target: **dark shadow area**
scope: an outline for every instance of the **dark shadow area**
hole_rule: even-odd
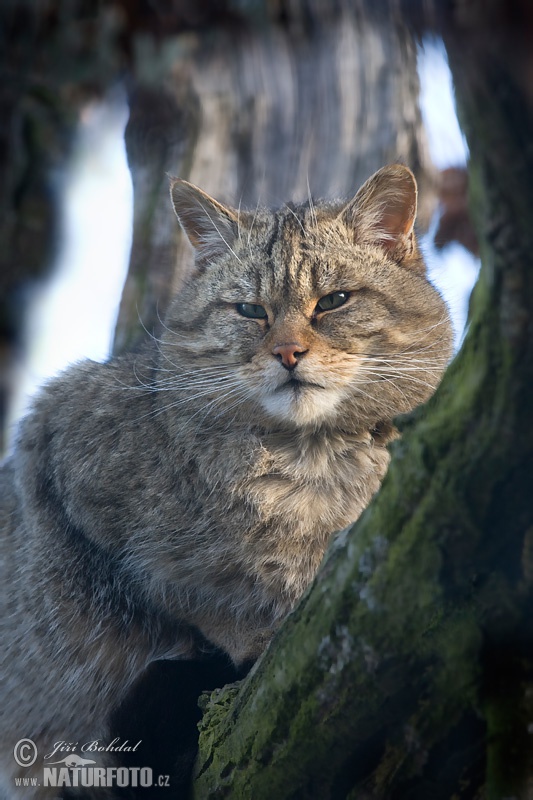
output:
[[[249,667],[237,669],[221,650],[204,655],[200,661],[159,661],[151,665],[134,687],[113,718],[111,740],[116,736],[122,744],[128,741],[129,746],[139,745],[134,752],[123,752],[117,761],[124,767],[150,767],[153,772],[153,787],[118,789],[115,796],[131,800],[140,796],[144,800],[167,796],[177,800],[187,797],[190,780],[198,745],[198,723],[201,717],[201,712],[198,706],[198,698],[203,691],[211,691],[226,684],[242,679],[248,671]]]

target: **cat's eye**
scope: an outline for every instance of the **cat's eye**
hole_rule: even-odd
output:
[[[322,312],[336,309],[345,304],[349,296],[348,292],[337,291],[329,294],[321,298],[316,305],[316,312]]]
[[[263,306],[258,304],[248,303],[240,303],[236,305],[237,312],[242,316],[253,319],[267,319],[267,313]]]

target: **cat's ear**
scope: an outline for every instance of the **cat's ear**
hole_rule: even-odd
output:
[[[233,244],[238,236],[238,218],[236,213],[231,209],[225,207],[197,187],[182,179],[171,178],[170,193],[174,210],[183,229],[195,251],[196,263],[207,263],[232,250]]]
[[[359,190],[353,200],[341,211],[340,218],[354,233],[358,242],[368,244],[377,244],[388,251],[394,251],[400,256],[415,250],[413,229],[417,210],[417,184],[413,173],[403,165],[396,164],[382,168],[369,178]]]

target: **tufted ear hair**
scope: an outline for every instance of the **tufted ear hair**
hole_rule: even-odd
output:
[[[184,180],[176,178],[171,178],[170,193],[174,210],[182,228],[189,240],[195,251],[195,262],[207,264],[218,257],[232,251],[233,245],[238,236],[238,218],[236,213],[231,209],[224,206],[194,185]]]
[[[397,164],[384,167],[371,176],[359,190],[353,199],[342,210],[339,217],[348,228],[352,230],[358,243],[371,244],[378,244],[388,251],[395,251],[399,254],[412,251],[414,247],[413,229],[417,210],[417,184],[413,173],[405,166]]]

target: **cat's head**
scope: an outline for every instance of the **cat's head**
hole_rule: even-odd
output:
[[[258,209],[246,212],[225,207],[191,184],[178,179],[172,181],[171,194],[175,212],[195,251],[195,269],[173,300],[166,321],[163,356],[167,370],[175,369],[175,384],[211,416],[237,410],[270,418],[278,424],[301,426],[338,425],[348,428],[372,425],[409,410],[430,396],[441,376],[451,352],[452,333],[447,310],[437,291],[428,282],[413,230],[417,204],[416,180],[408,168],[396,164],[382,169],[370,178],[349,203],[315,202],[285,206],[276,211]]]

